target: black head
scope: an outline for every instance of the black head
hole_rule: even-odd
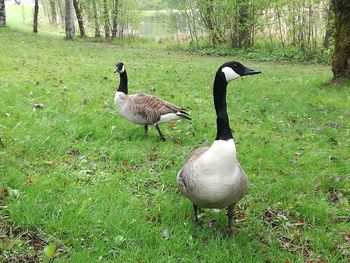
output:
[[[118,62],[116,65],[114,73],[118,72],[120,74],[125,72],[125,67],[123,63],[122,62]]]
[[[262,71],[257,71],[249,68],[245,66],[239,62],[234,61],[230,61],[223,64],[218,70],[218,72],[220,72],[224,73],[224,76],[227,82],[229,82],[234,79],[249,75],[260,74],[261,72]]]

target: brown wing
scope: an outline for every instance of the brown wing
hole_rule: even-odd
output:
[[[158,121],[159,121],[161,115],[159,112],[152,108],[144,104],[139,104],[133,103],[131,107],[132,107],[132,111],[137,115],[139,119],[144,121],[145,124],[152,124]]]
[[[160,99],[157,97],[141,93],[139,94],[132,95],[133,97],[133,102],[136,104],[140,104],[151,109],[152,109],[162,115],[169,113],[176,113],[178,112],[182,109],[172,104],[167,101]]]

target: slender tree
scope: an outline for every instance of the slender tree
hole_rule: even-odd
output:
[[[117,22],[118,14],[119,4],[119,0],[114,0],[113,19],[112,17],[113,22],[112,29],[112,39],[116,38],[117,32]]]
[[[327,49],[330,45],[330,41],[332,38],[334,34],[334,12],[332,4],[330,1],[328,9],[326,10],[326,14],[325,18],[326,22],[326,30],[323,42],[323,47]]]
[[[108,41],[110,38],[110,23],[109,19],[108,10],[107,0],[103,0],[104,7],[103,11],[104,9],[104,25],[105,37]]]
[[[75,36],[74,16],[74,11],[73,0],[65,0],[65,24],[66,38],[69,39],[73,39]]]
[[[36,33],[38,32],[38,17],[39,9],[39,5],[38,1],[40,0],[35,0],[34,7],[34,11],[33,26],[33,32]]]
[[[203,1],[198,1],[198,9],[201,16],[203,22],[210,36],[213,48],[217,45],[215,44],[224,42],[224,38],[221,31],[219,26],[215,22],[214,18],[218,15],[216,11],[214,8],[215,2],[212,0],[207,0]]]
[[[6,26],[6,19],[5,4],[5,0],[0,0],[0,27],[5,26]]]
[[[334,36],[335,42],[334,52],[332,58],[333,83],[337,83],[340,80],[346,78],[350,79],[350,10],[350,0],[332,0],[334,10],[335,20],[334,22],[336,31]]]
[[[53,24],[57,24],[57,17],[56,4],[55,0],[51,0],[49,1],[50,7],[50,18],[51,16],[50,22]]]
[[[247,1],[242,1],[244,2],[239,2],[238,8],[239,18],[239,44],[238,48],[247,48],[251,46],[251,32],[249,24],[248,24],[250,19],[249,12],[249,7]]]
[[[85,37],[85,31],[83,19],[82,10],[81,6],[78,0],[73,0],[73,3],[76,15],[78,22],[80,32],[80,36],[83,37]]]
[[[58,4],[58,8],[61,25],[64,26],[65,24],[65,1],[60,1],[56,4]]]
[[[99,21],[98,17],[97,4],[96,0],[92,0],[93,14],[94,23],[95,31],[95,37],[100,37],[100,30]]]
[[[6,17],[5,4],[5,0],[0,0],[0,27],[2,26],[6,26]]]

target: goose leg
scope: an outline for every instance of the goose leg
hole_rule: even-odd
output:
[[[233,210],[234,206],[232,205],[230,206],[228,206],[227,209],[228,225],[227,232],[230,236],[233,232],[232,226],[233,216]]]
[[[165,141],[165,137],[164,136],[161,132],[159,127],[158,124],[155,124],[155,128],[156,128],[159,134],[160,138],[161,141]]]
[[[148,132],[148,125],[144,125],[144,128],[146,136],[147,136]]]
[[[198,206],[194,204],[193,203],[193,207],[195,215],[195,223],[199,225],[201,225],[201,223],[198,218]]]

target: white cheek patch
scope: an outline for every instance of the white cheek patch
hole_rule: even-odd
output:
[[[123,64],[122,70],[121,68],[120,73],[123,73],[125,70],[125,66]]]
[[[224,67],[223,69],[222,67],[222,71],[225,75],[226,81],[228,82],[234,79],[241,77],[240,75],[235,72],[232,68],[228,67]]]

